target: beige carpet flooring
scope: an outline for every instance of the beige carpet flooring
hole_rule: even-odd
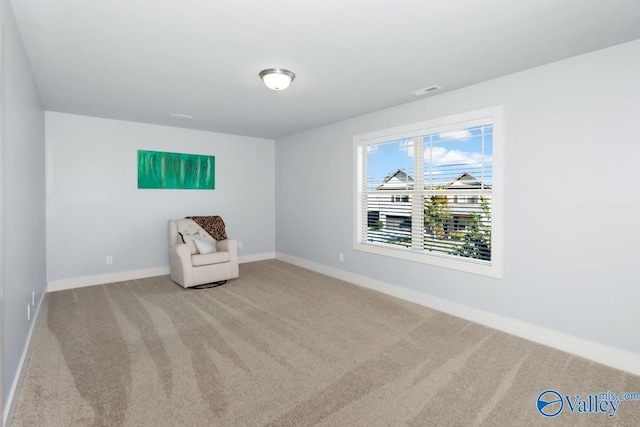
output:
[[[601,413],[571,413],[567,407],[555,418],[544,418],[536,409],[536,397],[546,389],[582,396],[604,392],[640,392],[640,378],[461,319],[274,260],[241,264],[241,277],[221,287],[208,290],[184,290],[165,276],[57,292],[49,294],[33,339],[32,350],[13,419],[13,426],[506,426],[565,425],[640,426],[640,402],[621,402],[613,419]]]

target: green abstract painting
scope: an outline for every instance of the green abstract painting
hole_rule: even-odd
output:
[[[210,190],[215,188],[215,156],[152,151],[138,150],[138,189],[193,189]]]

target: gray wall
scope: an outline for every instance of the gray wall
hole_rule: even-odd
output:
[[[3,395],[5,406],[13,383],[18,373],[18,369],[33,319],[27,322],[27,306],[31,300],[32,290],[37,295],[36,307],[46,288],[45,215],[45,161],[44,138],[44,114],[31,71],[10,5],[4,0],[3,5],[4,39],[4,155],[2,167],[3,179],[3,256],[4,269],[2,278],[4,287],[3,314]]]
[[[634,353],[640,353],[638,327],[640,319],[636,245],[640,237],[636,221],[640,206],[637,188],[640,126],[640,40],[385,110],[276,140],[276,252],[368,277],[475,308],[577,336]],[[360,252],[352,250],[353,222],[353,135],[501,104],[505,107],[504,279],[496,279]],[[345,253],[345,263],[338,263],[338,252]]]
[[[46,112],[47,194],[47,277],[49,281],[168,266],[167,220],[192,215],[221,215],[226,223],[228,235],[244,243],[240,256],[273,255],[275,250],[274,163],[274,141],[271,140],[50,112]],[[213,155],[216,159],[215,190],[138,190],[137,185],[137,149]],[[107,266],[104,259],[109,255],[113,256],[113,264]]]

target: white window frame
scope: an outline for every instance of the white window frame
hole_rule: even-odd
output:
[[[355,250],[386,256],[497,278],[502,278],[503,250],[503,210],[504,126],[503,107],[500,105],[392,128],[375,131],[354,136],[354,187],[353,246]],[[359,220],[363,220],[367,215],[363,200],[364,159],[358,158],[364,150],[359,149],[363,146],[451,130],[458,130],[462,126],[473,125],[474,122],[486,122],[487,118],[491,121],[493,128],[493,180],[491,198],[491,262],[483,261],[449,255],[437,254],[400,247],[363,242]],[[422,228],[423,216],[423,206],[416,202],[412,210],[412,218],[417,226],[414,230]],[[416,238],[422,240],[421,233],[416,232]],[[423,156],[420,149],[416,156]],[[416,150],[423,144],[416,144]],[[416,175],[423,172],[415,171]]]

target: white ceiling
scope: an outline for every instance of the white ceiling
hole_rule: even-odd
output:
[[[576,55],[640,38],[640,0],[177,0],[11,0],[44,105],[46,110],[260,137],[275,138],[415,100],[411,92],[434,84],[445,87],[440,93]],[[277,93],[264,87],[258,76],[262,68],[285,67],[298,75],[288,90]],[[172,119],[170,113],[193,115],[193,120]]]

